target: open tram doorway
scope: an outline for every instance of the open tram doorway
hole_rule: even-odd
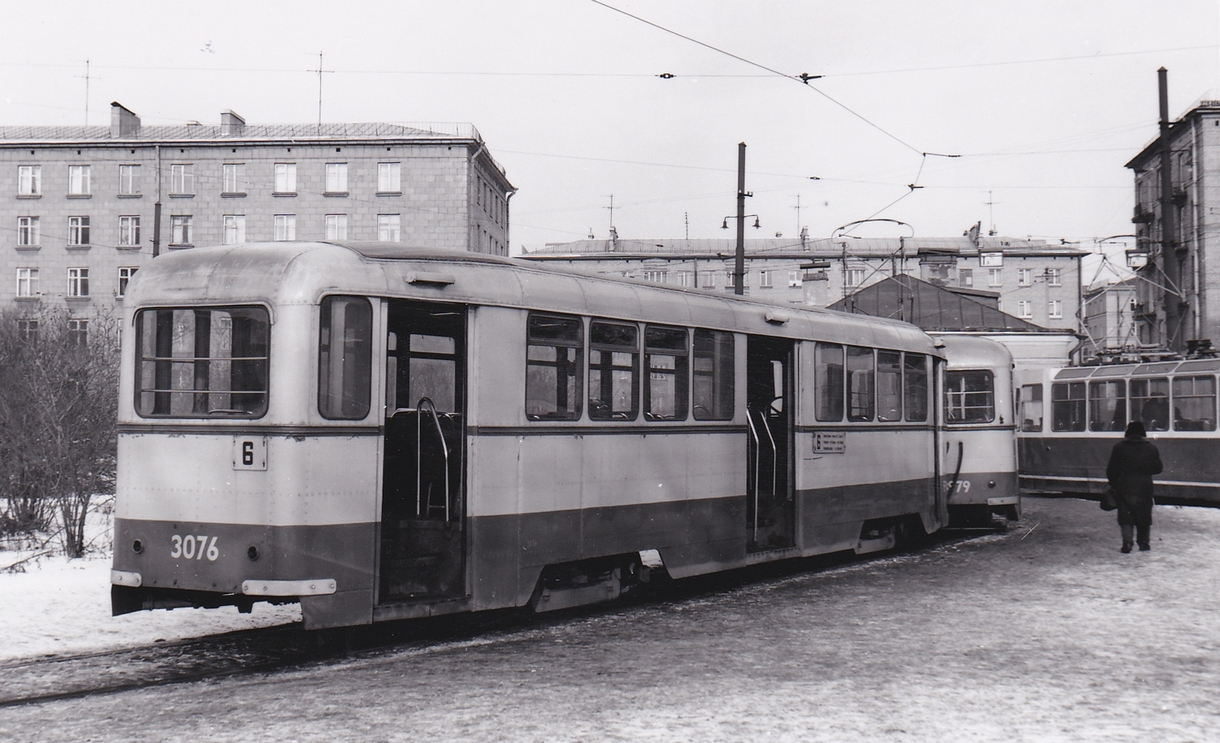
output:
[[[792,371],[793,343],[787,339],[751,336],[747,340],[747,403],[748,425],[747,507],[748,551],[756,552],[789,548],[795,545],[795,502],[792,485],[793,428],[792,423]]]
[[[464,596],[465,592],[465,514],[464,461],[465,443],[466,309],[460,306],[391,300],[388,306],[387,330],[386,409],[378,589],[379,603]]]

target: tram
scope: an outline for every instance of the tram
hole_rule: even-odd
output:
[[[280,242],[191,249],[159,257],[135,276],[124,302],[112,597],[114,614],[157,608],[235,606],[247,612],[255,601],[300,602],[307,629],[527,605],[543,611],[612,599],[661,571],[674,578],[829,552],[882,550],[935,531],[948,523],[947,476],[975,478],[975,470],[947,466],[937,401],[945,356],[930,336],[905,323],[563,271],[513,259],[378,243]]]
[[[1217,427],[1217,374],[1220,370],[1220,358],[1190,359],[1018,371],[1019,465],[1022,487],[1028,492],[1099,494],[1107,487],[1106,469],[1113,444],[1122,438],[1128,421],[1140,421],[1160,451],[1166,470],[1154,479],[1156,502],[1192,505],[1220,505],[1220,462]]]
[[[992,525],[994,515],[1013,522],[1020,519],[1020,492],[1017,470],[1015,407],[1013,401],[1013,362],[1011,354],[1003,344],[983,337],[958,334],[934,334],[943,346],[947,359],[944,383],[944,449],[947,460],[948,486],[948,509],[952,526],[985,527]]]

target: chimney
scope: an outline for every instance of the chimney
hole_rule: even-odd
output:
[[[221,113],[221,132],[222,136],[242,136],[246,122],[242,117],[231,110],[226,110]]]
[[[111,114],[110,137],[115,138],[128,138],[138,136],[141,128],[140,118],[134,113],[116,101],[111,103]]]

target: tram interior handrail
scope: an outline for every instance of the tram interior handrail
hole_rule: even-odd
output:
[[[422,505],[422,471],[423,467],[422,452],[422,414],[427,410],[434,425],[441,446],[444,475],[444,502],[445,522],[450,520],[450,508],[449,451],[439,419],[435,405],[429,397],[421,397],[417,404],[416,459],[417,474],[416,481],[417,507],[417,515],[430,515],[431,507],[431,498],[429,494],[427,514],[421,513]]]
[[[754,504],[753,539],[757,542],[758,522],[759,490],[760,450],[760,439],[753,421],[752,411],[747,408],[747,413],[746,418],[748,425],[750,434],[754,442],[754,460],[753,464],[754,476]]]

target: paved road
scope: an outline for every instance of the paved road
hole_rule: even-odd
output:
[[[670,597],[514,626],[456,640],[416,643],[270,672],[0,709],[0,740],[344,741],[690,741],[823,740],[948,741],[1011,740],[1204,741],[1220,737],[1220,511],[1157,507],[1152,553],[1119,554],[1117,525],[1091,502],[1029,498],[1023,521],[1008,532],[913,553]]]

